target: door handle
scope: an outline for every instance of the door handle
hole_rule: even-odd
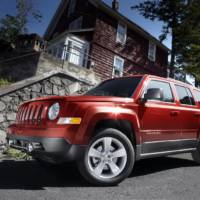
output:
[[[172,116],[176,116],[181,113],[179,112],[181,111],[171,111],[170,115],[171,114]]]

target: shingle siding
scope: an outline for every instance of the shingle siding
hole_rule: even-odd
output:
[[[113,60],[115,55],[122,57],[125,61],[124,74],[129,75],[127,74],[144,73],[153,74],[162,76],[166,76],[167,72],[167,63],[168,53],[161,49],[162,48],[157,47],[156,52],[156,61],[154,62],[149,61],[148,56],[149,40],[148,40],[137,33],[129,29],[127,31],[127,39],[125,44],[123,45],[116,42],[116,39],[118,22],[117,20],[101,12],[97,12],[96,17],[96,21],[95,30],[93,38],[93,43],[95,46],[95,50],[90,52],[92,56],[97,59],[103,59],[101,64],[96,61],[95,70],[98,74],[100,74],[103,79],[108,76],[109,73],[112,77]],[[103,72],[102,68],[107,69],[105,73]],[[94,45],[92,45],[92,49]]]

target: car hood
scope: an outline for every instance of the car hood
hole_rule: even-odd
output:
[[[131,98],[116,97],[100,96],[49,96],[51,97],[47,97],[37,98],[30,101],[59,101],[76,102],[133,102],[133,99]]]

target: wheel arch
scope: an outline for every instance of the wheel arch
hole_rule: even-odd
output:
[[[134,127],[133,127],[131,122],[127,120],[121,119],[106,119],[98,121],[94,127],[93,133],[92,133],[91,137],[94,137],[97,133],[103,129],[110,128],[112,128],[120,131],[127,136],[133,145],[134,146],[135,146],[137,142],[136,133]]]

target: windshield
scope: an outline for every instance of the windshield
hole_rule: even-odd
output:
[[[107,96],[126,97],[131,97],[133,94],[142,78],[143,77],[128,77],[126,78],[120,78],[106,81],[102,83],[98,86],[92,89],[85,94],[85,95],[92,96]]]

